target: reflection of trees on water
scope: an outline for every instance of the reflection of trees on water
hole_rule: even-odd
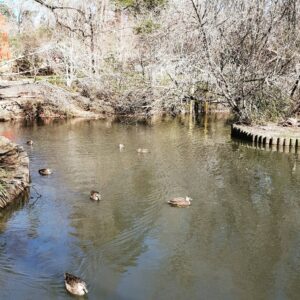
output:
[[[14,214],[19,210],[23,209],[25,204],[28,202],[29,196],[27,193],[25,194],[20,196],[16,201],[0,211],[0,231],[1,235],[6,230],[7,222],[9,221],[13,214]]]
[[[95,268],[105,261],[117,272],[124,272],[130,267],[137,267],[138,258],[148,249],[144,242],[150,231],[162,223],[163,201],[178,194],[189,194],[195,198],[192,207],[184,218],[184,225],[178,227],[176,218],[167,219],[168,227],[157,235],[162,249],[168,249],[168,254],[156,274],[158,278],[173,276],[173,280],[165,282],[163,288],[158,280],[155,284],[168,296],[168,290],[177,285],[189,290],[196,295],[201,287],[207,296],[217,296],[225,281],[228,288],[223,294],[230,296],[233,290],[242,297],[249,295],[270,297],[270,290],[274,291],[274,285],[281,272],[287,278],[292,271],[286,267],[288,261],[294,258],[295,251],[290,250],[288,255],[284,245],[289,245],[288,249],[296,249],[297,233],[291,237],[291,233],[297,226],[297,213],[295,209],[298,204],[295,191],[287,191],[285,186],[290,186],[290,182],[298,173],[291,175],[288,157],[279,153],[265,154],[237,146],[233,152],[225,143],[227,138],[222,131],[223,124],[213,123],[208,126],[208,138],[202,135],[202,127],[195,127],[187,135],[184,129],[185,123],[169,124],[147,128],[140,126],[126,130],[120,130],[114,125],[110,128],[104,128],[110,132],[104,139],[94,140],[96,130],[103,130],[94,122],[81,132],[88,145],[97,145],[95,149],[87,147],[87,153],[83,150],[87,145],[82,145],[76,129],[69,138],[70,144],[67,153],[72,153],[62,163],[76,171],[73,178],[64,177],[70,187],[74,185],[74,189],[82,190],[82,185],[75,186],[82,180],[86,185],[88,190],[99,183],[105,199],[99,203],[87,203],[82,194],[84,206],[76,204],[70,217],[71,223],[82,248],[87,254],[91,268]],[[150,148],[152,153],[148,156],[139,156],[134,151],[138,145]],[[121,155],[118,151],[116,141],[124,142],[127,150]],[[83,158],[82,153],[85,153],[83,171],[76,170],[76,166],[82,164]],[[296,288],[295,281],[289,280],[290,286],[287,290]],[[170,227],[177,228],[177,237],[175,231],[168,237]],[[119,279],[118,275],[114,280],[117,286]]]
[[[11,261],[15,259],[15,255],[25,255],[22,246],[28,243],[27,237],[28,239],[28,230],[26,229],[16,232],[6,232],[8,225],[8,223],[14,215],[24,208],[24,207],[28,202],[28,194],[24,194],[19,197],[16,201],[0,211],[0,263],[2,271],[7,275],[3,276],[0,273],[0,285],[4,291],[5,289],[5,285],[8,273],[9,274],[13,273],[13,269]],[[5,291],[1,295],[5,297]]]
[[[300,170],[297,166],[299,160],[296,154],[273,153],[250,149],[230,142],[230,127],[224,127],[224,121],[200,123],[191,128],[184,119],[177,122],[165,122],[149,127],[138,125],[122,126],[100,122],[70,123],[60,126],[55,124],[45,127],[34,127],[34,134],[41,135],[47,133],[38,150],[47,165],[57,164],[54,179],[65,193],[58,204],[65,209],[71,226],[71,234],[76,237],[70,247],[78,246],[81,251],[73,251],[71,259],[74,267],[80,266],[80,272],[91,280],[90,284],[105,296],[113,295],[119,287],[131,285],[133,292],[147,281],[151,288],[144,293],[145,299],[168,299],[172,296],[181,300],[187,296],[196,299],[200,294],[206,299],[231,299],[233,295],[240,298],[264,299],[278,297],[286,298],[299,293],[299,280],[300,262],[297,251],[300,245],[299,224],[299,190]],[[164,202],[176,195],[190,195],[194,200],[190,209],[170,209]],[[104,200],[97,203],[88,199],[90,189],[99,189]],[[135,152],[139,146],[151,149],[150,155],[140,155]],[[118,143],[125,143],[125,152],[119,153]]]
[[[174,122],[148,128],[141,126],[119,131],[111,127],[112,143],[109,139],[104,142],[115,147],[118,140],[125,143],[125,152],[121,154],[117,151],[110,150],[110,160],[105,160],[106,149],[102,149],[103,153],[98,156],[93,150],[89,150],[91,162],[87,156],[84,167],[95,171],[94,182],[102,182],[103,186],[104,200],[98,204],[92,203],[84,208],[80,206],[74,209],[70,218],[82,247],[88,254],[90,264],[96,268],[105,260],[120,272],[126,271],[130,267],[136,266],[138,258],[147,250],[147,245],[144,241],[160,222],[161,210],[166,208],[165,201],[171,197],[178,195],[192,194],[199,195],[199,184],[203,187],[207,184],[208,172],[203,166],[201,161],[208,161],[210,155],[210,162],[218,160],[216,150],[211,146],[215,143],[211,138],[204,141],[201,135],[203,128],[195,127],[192,133],[187,135],[185,126]],[[193,259],[184,260],[184,268],[180,263],[180,254],[176,257],[171,257],[167,270],[172,267],[175,274],[185,274],[180,283],[188,288],[193,282],[194,275],[189,271],[193,264]],[[224,141],[224,135],[215,127],[224,125],[209,126],[210,133],[221,145]],[[135,153],[135,149],[140,145],[150,148],[151,154],[142,156]],[[79,163],[81,158],[72,153],[72,161],[66,162],[68,166]],[[176,225],[176,218],[168,220],[169,226]],[[85,241],[89,241],[92,245],[91,247],[84,247]],[[105,178],[101,178],[103,170],[105,170]],[[195,178],[199,178],[199,182],[195,184]],[[195,164],[195,158],[201,162]],[[97,170],[94,168],[96,159]],[[78,149],[74,144],[72,149]],[[103,184],[103,180],[110,180]],[[72,144],[77,140],[72,139]]]
[[[252,295],[253,299],[272,298],[276,296],[270,292],[296,295],[299,288],[295,285],[295,274],[296,270],[292,270],[293,266],[299,269],[300,260],[296,254],[300,239],[299,230],[299,203],[297,187],[293,190],[288,189],[292,180],[288,158],[278,153],[271,157],[256,153],[250,150],[244,150],[245,159],[238,159],[241,154],[222,150],[217,153],[220,161],[211,174],[211,189],[216,191],[216,196],[213,203],[205,201],[201,209],[201,214],[193,212],[189,235],[190,242],[189,249],[196,249],[190,253],[192,257],[196,257],[210,264],[208,277],[215,275],[227,277],[231,275],[234,288],[240,287],[240,299]],[[222,188],[214,187],[213,182],[221,173],[224,183]],[[281,285],[277,283],[282,278],[288,278],[289,286]],[[211,274],[214,269],[217,273]],[[281,288],[280,292],[275,288]],[[208,160],[207,165],[211,165]]]

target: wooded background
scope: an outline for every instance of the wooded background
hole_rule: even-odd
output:
[[[31,76],[38,80],[46,76],[50,82],[65,88],[78,91],[89,98],[97,97],[113,104],[117,112],[124,113],[144,112],[150,114],[165,112],[175,114],[182,112],[185,103],[192,99],[211,101],[226,101],[240,122],[249,123],[277,121],[285,117],[294,116],[300,109],[300,94],[299,90],[300,70],[300,28],[299,24],[300,0],[184,0],[88,0],[11,0],[0,2],[0,12],[6,19],[11,55],[1,63],[3,78],[14,75]]]

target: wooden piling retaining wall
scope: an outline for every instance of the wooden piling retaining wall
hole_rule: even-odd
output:
[[[299,135],[280,134],[274,134],[274,132],[269,132],[267,129],[266,132],[262,132],[262,130],[258,130],[254,127],[243,126],[241,125],[233,124],[231,130],[231,136],[237,138],[251,142],[256,145],[262,145],[267,147],[274,146],[284,147],[295,148],[295,149],[300,148],[300,128],[299,131]]]

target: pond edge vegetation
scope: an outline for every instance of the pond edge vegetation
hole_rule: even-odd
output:
[[[221,103],[231,109],[237,121],[249,125],[270,122],[279,122],[288,117],[295,117],[300,111],[299,69],[300,17],[300,10],[296,0],[270,2],[266,1],[252,1],[190,0],[186,1],[164,0],[142,0],[70,1],[64,6],[60,1],[28,0],[28,6],[24,5],[20,11],[9,0],[0,5],[0,11],[7,23],[6,43],[12,55],[2,59],[0,66],[0,76],[7,79],[26,78],[32,77],[35,83],[51,84],[51,89],[63,92],[77,93],[84,98],[78,101],[86,115],[93,113],[100,114],[101,110],[108,114],[149,116],[159,114],[177,115],[186,112],[186,103]],[[57,115],[77,115],[76,110],[69,110],[70,102],[64,103],[64,96],[57,95],[56,99],[52,99],[53,109],[52,115],[56,115],[55,106],[65,106],[63,110],[59,111]],[[39,115],[47,115],[47,102],[43,101],[33,109]],[[41,11],[44,17],[38,21],[36,17]],[[27,110],[30,113],[30,104]]]

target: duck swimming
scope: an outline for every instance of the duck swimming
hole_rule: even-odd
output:
[[[88,291],[86,283],[82,280],[80,278],[68,273],[65,273],[64,276],[64,280],[66,289],[72,294],[80,296],[82,296],[88,293]]]
[[[41,169],[38,171],[40,175],[44,176],[51,175],[52,174],[52,170],[48,168],[44,168],[42,169]]]
[[[101,196],[99,192],[95,191],[91,191],[90,194],[90,199],[96,201],[97,201],[101,200]]]
[[[126,147],[125,146],[124,144],[119,144],[119,149],[122,150]]]
[[[32,140],[28,140],[26,143],[27,145],[31,145],[32,146],[34,142]]]
[[[148,153],[151,151],[149,149],[143,148],[138,148],[137,151],[139,153]]]
[[[172,199],[167,202],[170,206],[177,207],[187,207],[191,205],[192,198],[191,198],[187,196],[185,198],[183,197],[176,197]]]

